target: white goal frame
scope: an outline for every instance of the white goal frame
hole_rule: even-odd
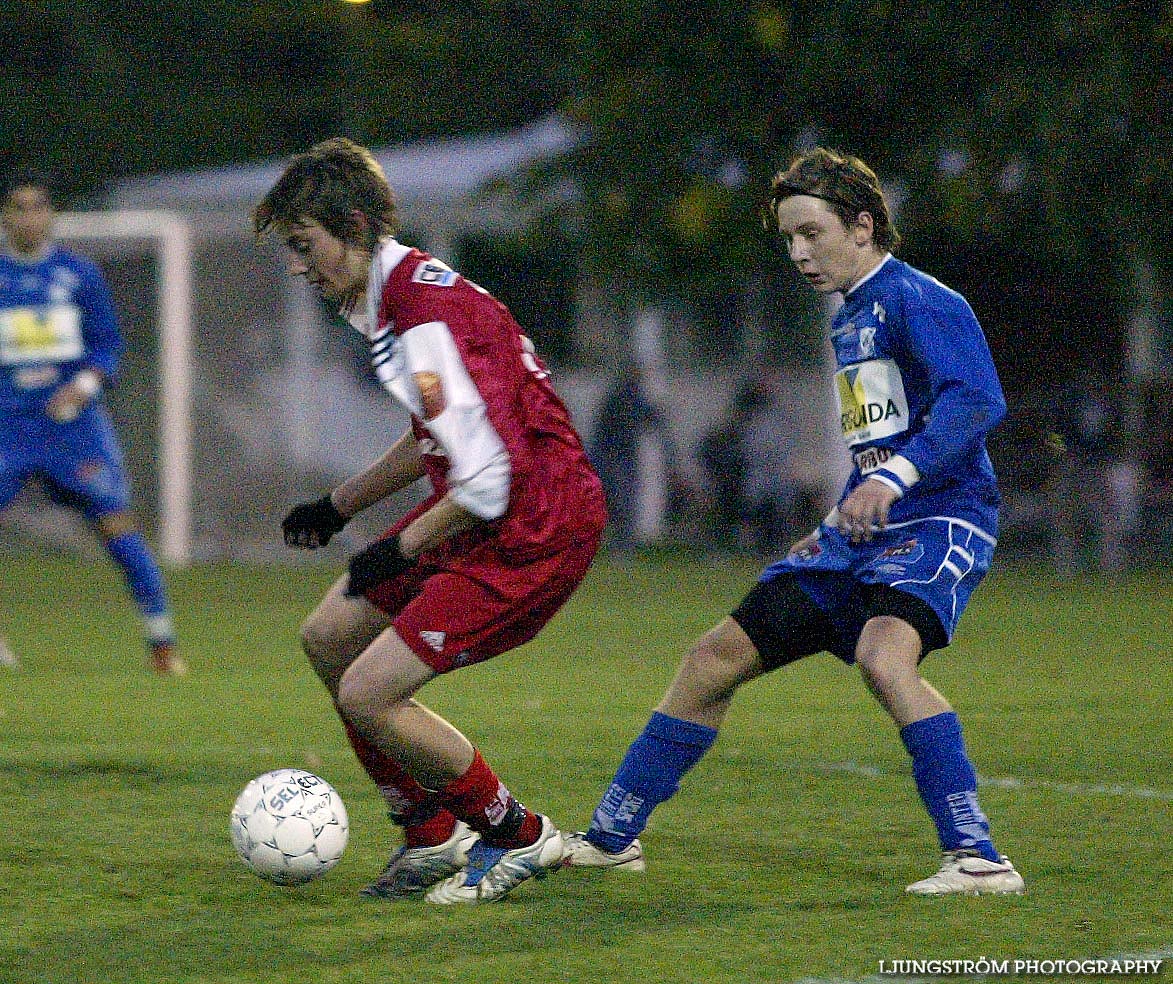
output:
[[[79,243],[98,240],[145,240],[152,245],[156,271],[156,308],[158,320],[159,369],[158,440],[158,530],[160,559],[173,566],[186,566],[191,560],[192,441],[191,432],[192,372],[191,368],[193,296],[191,223],[182,216],[166,210],[115,210],[88,212],[63,212],[56,217],[56,236]]]

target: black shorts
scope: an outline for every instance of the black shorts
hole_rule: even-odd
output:
[[[922,644],[921,659],[929,652],[948,646],[948,639],[933,608],[917,597],[884,584],[863,584],[848,610],[826,613],[797,585],[794,575],[784,574],[769,581],[758,582],[731,614],[753,643],[766,669],[773,670],[813,654],[827,651],[850,664],[855,662],[855,648],[864,625],[871,617],[886,616],[898,618],[912,626],[919,634]]]

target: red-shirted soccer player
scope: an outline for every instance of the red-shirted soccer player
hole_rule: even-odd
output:
[[[257,236],[272,230],[282,236],[291,253],[290,273],[305,277],[368,338],[381,384],[411,413],[411,427],[380,459],[318,501],[296,506],[282,523],[286,544],[311,549],[324,545],[356,513],[426,475],[434,492],[375,543],[358,553],[303,626],[302,645],[334,700],[356,754],[389,805],[392,821],[404,828],[404,843],[365,894],[390,899],[426,892],[428,900],[440,904],[498,900],[527,879],[560,865],[563,837],[547,817],[527,809],[510,793],[463,733],[415,700],[416,692],[436,675],[490,658],[530,640],[574,592],[595,555],[606,519],[601,486],[541,362],[504,305],[439,261],[394,239],[395,198],[375,158],[362,146],[337,137],[296,156],[254,212]]]

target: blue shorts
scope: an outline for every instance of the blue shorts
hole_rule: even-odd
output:
[[[44,480],[54,500],[79,510],[91,521],[105,515],[127,511],[130,507],[130,489],[121,449],[108,414],[102,404],[93,404],[71,423],[57,423],[44,415],[0,414],[0,510],[7,506],[30,478],[37,476]]]
[[[851,662],[855,644],[868,618],[880,614],[891,614],[909,621],[920,634],[926,650],[947,646],[974,589],[990,568],[996,540],[988,533],[963,520],[935,517],[889,526],[870,541],[854,544],[836,529],[822,525],[818,541],[770,566],[760,577],[762,587],[780,580],[791,581],[813,604],[808,618],[794,612],[783,614],[776,609],[785,603],[781,597],[757,599],[747,620],[765,626],[773,647],[787,651],[767,655],[776,663],[825,649]],[[795,650],[786,638],[788,634],[806,636]],[[786,623],[782,632],[768,628],[771,621]]]

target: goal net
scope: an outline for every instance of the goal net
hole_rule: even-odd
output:
[[[60,241],[94,258],[108,278],[127,347],[117,379],[104,395],[120,436],[134,490],[134,509],[164,561],[174,566],[207,559],[292,559],[281,542],[280,521],[293,503],[317,497],[386,448],[407,423],[371,376],[361,341],[334,327],[304,287],[286,276],[276,247],[256,244],[244,219],[235,215],[188,217],[162,209],[61,213],[56,229]],[[18,498],[3,520],[25,537],[71,548],[92,549],[92,538],[76,518],[52,505],[35,485]],[[357,519],[326,550],[340,556],[382,529],[419,491],[415,489]]]

